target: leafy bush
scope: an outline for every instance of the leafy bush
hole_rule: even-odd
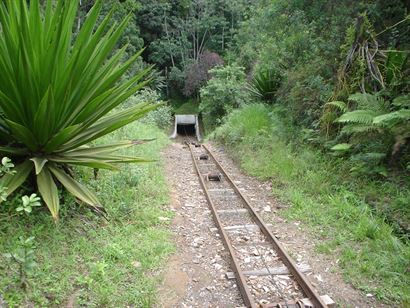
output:
[[[148,89],[143,89],[138,93],[131,97],[124,105],[133,106],[146,102],[150,102],[162,105],[156,109],[149,112],[144,118],[140,120],[144,123],[152,124],[157,126],[162,129],[167,128],[171,124],[172,120],[172,109],[169,105],[164,105],[164,102],[162,101],[158,92],[154,90]]]
[[[11,260],[16,265],[18,269],[17,271],[19,276],[18,279],[22,288],[25,289],[28,284],[28,276],[33,273],[37,265],[35,258],[34,251],[36,247],[34,241],[35,237],[31,236],[32,237],[26,238],[20,236],[19,238],[18,247],[14,251],[4,254],[6,258]]]
[[[186,70],[185,75],[185,81],[183,91],[184,95],[188,97],[193,95],[197,93],[202,86],[211,78],[210,71],[213,67],[223,65],[223,60],[218,54],[213,52],[205,51],[199,58],[198,62],[193,62]]]
[[[309,146],[295,147],[299,143],[296,138],[282,137],[282,131],[288,129],[288,123],[283,123],[283,116],[276,109],[259,104],[251,104],[234,111],[225,118],[225,123],[216,129],[211,137],[226,145],[226,149],[240,164],[243,169],[250,174],[272,182],[273,193],[289,205],[278,214],[288,219],[305,222],[308,231],[312,227],[312,234],[319,234],[320,242],[317,248],[326,248],[327,253],[331,253],[334,259],[341,259],[339,264],[346,277],[356,286],[381,298],[397,301],[393,306],[400,306],[400,302],[409,300],[408,286],[410,277],[406,272],[409,264],[410,249],[406,235],[410,224],[410,213],[408,205],[410,201],[410,178],[404,176],[382,181],[349,173],[350,167],[357,166],[357,162],[348,161],[329,155]],[[379,157],[367,155],[359,159],[373,160]]]
[[[210,71],[212,78],[200,91],[201,98],[200,109],[205,118],[205,121],[212,125],[219,123],[223,117],[234,109],[244,105],[250,101],[249,93],[246,89],[244,68],[233,65],[215,68]]]
[[[216,129],[211,135],[211,138],[217,139],[224,142],[226,144],[235,144],[246,138],[253,139],[259,135],[266,134],[269,130],[271,126],[268,108],[262,104],[252,104],[233,111],[229,116],[227,121]]]
[[[134,140],[124,141],[108,145],[86,146],[90,142],[140,118],[149,111],[158,106],[147,103],[142,103],[124,110],[109,114],[112,110],[145,85],[147,81],[142,81],[149,69],[143,70],[129,80],[121,81],[121,77],[138,58],[140,52],[121,64],[127,46],[111,54],[130,17],[124,18],[122,22],[108,27],[113,11],[97,24],[102,3],[98,0],[88,14],[81,28],[75,38],[72,33],[77,11],[78,1],[46,1],[44,13],[39,0],[31,0],[29,9],[25,0],[3,2],[0,8],[2,35],[0,39],[0,71],[0,153],[10,156],[16,164],[16,174],[3,176],[0,184],[6,187],[8,196],[27,180],[31,174],[35,175],[38,190],[55,220],[57,220],[60,206],[56,180],[78,199],[97,209],[102,206],[96,195],[72,178],[69,166],[83,166],[115,170],[118,163],[146,161],[141,158],[112,154],[115,150],[139,143]]]
[[[386,1],[353,1],[349,4],[333,1],[319,0],[311,2],[278,0],[273,2],[263,1],[256,5],[241,25],[236,36],[234,47],[228,52],[229,58],[246,67],[246,72],[256,72],[251,89],[258,97],[266,99],[265,93],[272,97],[274,85],[269,83],[268,71],[280,72],[283,78],[278,89],[275,93],[275,103],[284,107],[302,132],[309,132],[306,140],[322,148],[329,148],[339,143],[346,143],[347,135],[339,135],[339,128],[349,126],[338,122],[341,111],[324,105],[330,101],[346,101],[350,95],[357,92],[368,93],[376,93],[380,91],[386,102],[409,92],[409,72],[410,66],[408,49],[409,37],[405,35],[408,31],[409,19],[408,10],[404,2],[399,0]],[[396,143],[387,128],[383,128],[384,133],[379,134],[373,129],[366,140],[364,133],[359,146],[359,133],[349,137],[357,140],[356,144],[361,150],[380,154],[379,148],[390,148],[396,144],[403,162],[408,152],[408,145],[401,147],[400,142]],[[386,155],[381,163],[388,164],[390,155]],[[397,112],[398,107],[385,112]],[[389,116],[398,117],[399,113],[395,113]]]
[[[304,127],[315,128],[319,119],[321,118],[323,111],[323,106],[328,100],[332,93],[332,87],[317,68],[318,64],[308,64],[301,69],[289,70],[286,74],[285,79],[277,94],[277,101],[281,103],[288,109],[288,113],[292,116],[295,122]]]
[[[199,112],[199,103],[196,99],[192,98],[187,100],[182,101],[182,103],[176,100],[173,100],[173,105],[175,115],[176,114],[198,114]]]
[[[172,116],[172,107],[168,106],[161,106],[155,110],[150,112],[141,120],[142,122],[152,124],[157,126],[162,129],[166,129],[167,128],[171,125],[173,117]]]
[[[178,68],[176,67],[172,67],[168,75],[168,82],[169,86],[170,94],[178,95],[178,94],[182,96],[182,89],[184,88],[185,76],[184,72]]]

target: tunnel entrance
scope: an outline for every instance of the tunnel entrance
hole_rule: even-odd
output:
[[[175,115],[175,119],[174,128],[173,134],[169,137],[174,138],[175,138],[179,135],[180,136],[191,136],[195,137],[199,141],[201,140],[200,136],[198,115],[194,114],[190,115]]]
[[[195,136],[196,134],[195,124],[178,124],[177,127],[177,134],[183,136]]]

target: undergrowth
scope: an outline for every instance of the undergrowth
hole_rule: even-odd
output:
[[[79,205],[67,194],[64,198],[60,221],[56,226],[45,210],[36,208],[31,215],[15,216],[15,203],[12,199],[6,206],[0,207],[0,252],[14,251],[20,236],[25,237],[34,236],[35,246],[33,250],[37,266],[28,277],[26,289],[20,288],[15,266],[0,253],[0,304],[3,297],[10,307],[22,306],[29,307],[61,306],[116,307],[151,307],[155,301],[156,288],[160,278],[155,275],[155,270],[173,249],[166,226],[167,217],[171,214],[165,210],[165,205],[168,201],[168,193],[160,161],[146,164],[123,166],[119,172],[99,171],[96,180],[92,171],[84,169],[75,169],[76,177],[96,190],[107,211],[107,220],[85,207]],[[115,140],[157,137],[156,141],[127,150],[126,154],[158,158],[160,149],[168,142],[164,133],[154,127],[139,123],[134,123],[104,138],[101,142],[109,143]]]
[[[175,99],[171,100],[171,102],[172,107],[173,105],[173,110],[175,114],[198,114],[199,112],[199,106],[198,102],[194,99],[190,99],[188,100],[184,99],[182,100]]]
[[[280,213],[289,219],[303,221],[318,239],[316,250],[320,253],[331,254],[340,260],[339,264],[346,278],[361,290],[374,294],[380,299],[392,302],[410,303],[410,276],[408,272],[410,264],[410,246],[406,236],[397,232],[396,217],[406,222],[410,221],[408,204],[410,204],[410,181],[404,178],[399,181],[380,180],[352,175],[349,171],[349,164],[339,158],[328,156],[315,149],[300,143],[298,135],[284,119],[283,113],[277,109],[267,107],[261,104],[254,104],[235,111],[228,116],[224,124],[211,133],[211,138],[226,145],[231,154],[241,163],[241,167],[250,174],[263,179],[272,180],[274,194],[291,205]]]

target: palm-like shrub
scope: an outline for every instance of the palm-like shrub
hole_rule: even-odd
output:
[[[90,142],[119,128],[141,117],[156,106],[149,103],[140,103],[128,109],[110,113],[116,107],[145,85],[144,77],[150,69],[141,71],[127,81],[120,80],[122,76],[138,57],[139,53],[122,63],[126,46],[112,53],[129,19],[125,18],[120,24],[109,25],[112,12],[97,24],[102,2],[98,0],[88,14],[80,31],[74,35],[72,31],[76,15],[78,1],[49,0],[42,6],[38,0],[31,0],[28,7],[26,0],[4,0],[0,4],[0,156],[10,156],[16,165],[15,174],[5,176],[1,179],[0,186],[7,187],[6,194],[10,194],[26,181],[30,174],[35,175],[38,189],[54,219],[58,219],[59,201],[56,180],[78,199],[98,209],[101,205],[95,194],[71,177],[69,166],[75,165],[107,169],[117,169],[116,163],[145,161],[141,158],[116,155],[113,151],[139,143],[135,141],[124,141],[109,145],[87,146]]]
[[[254,95],[264,100],[272,100],[280,86],[282,81],[281,75],[275,71],[271,70],[266,70],[260,72],[253,76],[249,83],[248,90]]]

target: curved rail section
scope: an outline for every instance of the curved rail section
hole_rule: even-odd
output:
[[[244,302],[247,307],[317,307],[322,308],[331,306],[326,304],[324,299],[319,295],[308,280],[285,250],[282,245],[271,232],[260,216],[217,160],[209,149],[204,145],[195,144],[195,145],[187,143],[197,173],[213,216],[214,221],[221,235],[223,243],[231,258],[233,271]],[[287,267],[287,273],[291,275],[301,289],[301,293],[308,297],[310,306],[299,300],[293,304],[286,304],[284,305],[261,302],[256,303],[255,296],[248,283],[247,275],[251,272],[254,273],[259,271],[243,271],[243,263],[237,250],[235,239],[235,235],[230,234],[240,231],[244,233],[248,234],[246,246],[253,246],[262,262],[264,268],[261,272],[267,277],[273,278],[275,269],[270,268],[263,259],[264,253],[259,251],[262,244],[269,247],[273,247],[278,260]],[[245,222],[244,224],[236,225],[232,225],[232,221],[226,213],[231,213],[236,215],[236,217],[248,217],[244,220],[238,219]],[[262,233],[259,237],[254,230]],[[272,278],[272,283],[277,284]]]

